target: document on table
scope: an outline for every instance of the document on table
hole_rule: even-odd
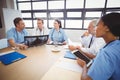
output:
[[[62,61],[60,61],[56,66],[64,69],[73,71],[78,72],[82,73],[80,72],[82,72],[82,68],[78,65],[80,64],[68,62]]]

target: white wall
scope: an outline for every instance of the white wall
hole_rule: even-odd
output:
[[[4,27],[3,22],[2,9],[4,7],[6,7],[6,1],[4,0],[0,0],[0,15],[2,24],[2,28],[0,28],[0,39],[5,37],[5,25]]]
[[[3,38],[7,37],[6,36],[5,29],[6,25],[5,27],[4,23],[3,19],[4,21],[3,16],[3,8],[15,9],[14,6],[15,8],[14,1],[16,0],[0,0],[0,15],[2,23],[2,28],[0,28],[0,39]],[[9,16],[11,15],[10,13]]]
[[[17,17],[22,17],[21,12],[17,10],[5,8],[3,8],[3,15],[5,28],[5,32],[6,34],[8,30],[12,27],[14,27],[14,25],[13,20]]]

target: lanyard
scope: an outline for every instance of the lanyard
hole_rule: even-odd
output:
[[[93,41],[93,34],[92,36],[88,47],[89,49]]]
[[[16,37],[16,42],[18,43],[22,43],[24,42],[19,42],[19,35],[17,30],[15,28],[16,35],[17,39]],[[23,31],[19,33],[25,33]]]

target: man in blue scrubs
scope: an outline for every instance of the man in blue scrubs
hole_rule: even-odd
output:
[[[7,31],[7,37],[9,46],[15,47],[19,47],[21,49],[26,49],[27,47],[27,46],[23,44],[24,40],[24,36],[27,36],[28,34],[26,30],[24,29],[25,27],[25,25],[22,18],[18,17],[14,19],[14,22],[15,28],[11,28],[11,29]]]

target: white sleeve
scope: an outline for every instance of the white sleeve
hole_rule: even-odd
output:
[[[44,35],[48,35],[49,33],[49,29],[46,27],[44,27]]]
[[[95,50],[92,48],[83,48],[82,46],[81,50],[86,53],[93,54],[95,55]]]
[[[96,55],[99,51],[105,44],[105,40],[104,42],[103,38],[96,38],[90,48],[81,48],[82,51],[86,53],[90,53]]]

